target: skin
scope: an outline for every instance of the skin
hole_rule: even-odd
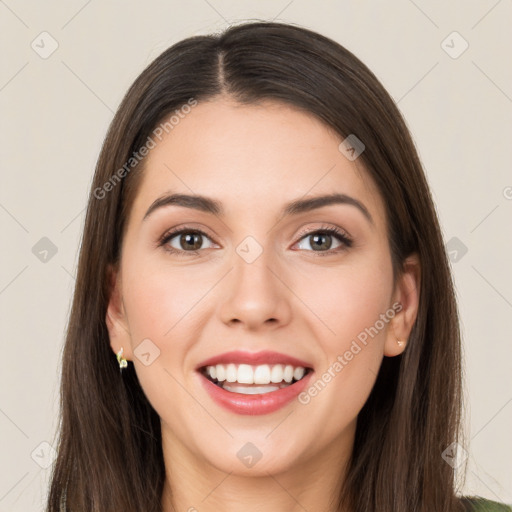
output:
[[[394,284],[383,200],[359,160],[349,161],[337,148],[343,139],[311,115],[270,100],[258,105],[239,105],[226,96],[198,105],[147,155],[143,179],[130,212],[119,270],[112,274],[112,292],[106,318],[114,354],[123,346],[125,358],[132,361],[146,396],[162,420],[162,443],[167,475],[162,501],[164,511],[264,511],[333,510],[330,499],[337,495],[353,445],[357,415],[368,398],[383,358],[397,356],[407,347],[396,342],[408,338],[417,313],[420,269],[416,255],[408,258],[403,275]],[[237,415],[216,405],[203,388],[194,367],[205,359],[230,350],[273,350],[309,361],[315,370],[314,382],[346,352],[357,335],[374,324],[397,301],[403,307],[307,405],[294,401],[274,413],[254,416]],[[335,192],[344,193],[362,202],[372,216],[373,224],[354,206],[337,204],[282,218],[278,215],[283,205],[293,200]],[[157,210],[143,221],[146,211],[157,198],[168,191],[208,196],[221,202],[226,212],[223,217],[173,204]],[[180,242],[180,234],[167,243],[183,253],[173,255],[155,243],[169,228],[184,225],[207,232],[200,250],[194,253]],[[332,236],[331,254],[323,256],[311,236],[301,235],[334,225],[352,237],[353,245],[349,248]],[[235,249],[250,234],[264,251],[253,263],[247,263]],[[147,367],[134,353],[137,346],[148,337],[160,353]],[[262,459],[248,469],[236,454],[249,441],[262,453]]]

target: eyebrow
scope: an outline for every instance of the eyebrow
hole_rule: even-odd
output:
[[[345,194],[334,193],[331,194],[296,200],[286,204],[281,211],[281,216],[289,216],[311,211],[322,207],[336,204],[349,205],[358,209],[372,225],[374,222],[372,217],[365,205],[358,200]],[[158,209],[172,205],[184,207],[216,215],[222,217],[224,214],[224,209],[219,201],[200,195],[196,195],[173,193],[167,193],[154,201],[149,208],[143,217],[143,221],[147,219],[152,213]]]

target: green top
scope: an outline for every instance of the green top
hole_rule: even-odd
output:
[[[468,512],[512,512],[512,506],[500,503],[482,498],[478,497],[466,498],[468,497],[461,499],[465,505]]]

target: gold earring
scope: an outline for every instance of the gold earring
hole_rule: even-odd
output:
[[[117,354],[117,358],[119,365],[120,369],[120,373],[122,374],[122,370],[128,366],[127,360],[126,359],[122,357],[123,351],[123,349],[122,346],[120,350]]]
[[[405,343],[405,341],[399,340],[397,338],[397,343],[401,348]]]

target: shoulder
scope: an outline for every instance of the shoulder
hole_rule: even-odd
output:
[[[460,499],[464,505],[467,512],[512,512],[512,506],[478,497],[465,497]]]

